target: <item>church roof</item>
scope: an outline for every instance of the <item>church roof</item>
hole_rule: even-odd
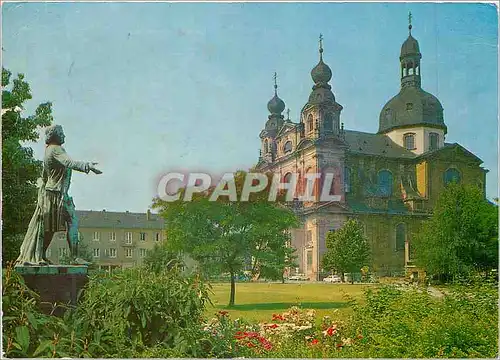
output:
[[[444,147],[435,150],[429,151],[428,151],[418,156],[419,160],[421,158],[425,158],[433,156],[441,153],[444,151],[448,151],[452,149],[456,149],[460,151],[465,155],[471,158],[480,164],[484,161],[481,159],[473,153],[461,145],[457,143],[446,143],[445,142]]]
[[[415,158],[416,156],[413,152],[409,151],[395,143],[387,136],[383,134],[375,134],[350,130],[345,130],[345,140],[349,146],[349,152],[354,153],[396,158]]]

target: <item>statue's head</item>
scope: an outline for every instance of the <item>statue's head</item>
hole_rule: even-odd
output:
[[[47,127],[45,131],[45,135],[46,137],[45,142],[47,145],[52,144],[61,145],[64,143],[65,137],[63,130],[61,125],[52,125],[48,127]]]

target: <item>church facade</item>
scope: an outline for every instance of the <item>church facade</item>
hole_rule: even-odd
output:
[[[305,190],[307,173],[334,174],[330,194],[338,195],[338,201],[320,202],[323,177],[313,186],[314,201],[296,201],[296,210],[302,221],[302,226],[292,230],[292,244],[296,249],[298,267],[297,272],[305,274],[310,280],[320,280],[324,273],[321,268],[321,258],[326,250],[325,239],[328,232],[338,230],[349,218],[356,218],[363,226],[372,250],[372,270],[380,275],[395,275],[412,270],[411,239],[423,221],[429,218],[438,197],[448,183],[452,181],[477,185],[484,190],[487,170],[481,167],[482,160],[459,144],[446,142],[447,127],[444,120],[443,107],[436,97],[421,88],[421,55],[418,41],[412,36],[410,23],[408,37],[401,46],[400,63],[401,90],[381,110],[379,117],[379,129],[377,133],[368,133],[345,129],[341,117],[343,107],[336,100],[330,84],[332,72],[323,59],[323,46],[320,38],[319,62],[310,72],[314,83],[311,94],[302,109],[298,123],[282,116],[286,105],[278,96],[275,82],[275,95],[268,103],[269,117],[260,135],[262,144],[260,157],[256,167],[259,171],[279,173],[283,182],[289,182],[292,174],[299,174],[295,195],[298,199]]]

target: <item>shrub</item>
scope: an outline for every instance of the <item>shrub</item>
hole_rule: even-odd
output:
[[[202,315],[208,296],[208,289],[199,276],[183,277],[176,268],[159,272],[152,272],[142,268],[133,268],[109,274],[97,274],[92,277],[79,304],[76,312],[79,318],[95,330],[108,330],[113,334],[116,348],[116,356],[133,357],[136,352],[143,352],[147,348],[152,348],[159,345],[166,349],[185,350],[186,355],[197,355],[198,348],[195,339],[190,339],[189,333],[202,322]]]
[[[208,297],[208,288],[197,276],[182,277],[176,269],[153,273],[140,268],[116,272],[112,274],[98,273],[92,275],[76,309],[68,309],[63,318],[43,314],[39,310],[39,296],[27,288],[22,278],[10,267],[3,274],[3,343],[6,357],[146,357],[156,355],[160,357],[185,356],[200,356],[204,353],[199,341],[204,307]]]
[[[110,353],[112,341],[111,334],[105,330],[95,331],[75,316],[71,310],[67,311],[66,315],[62,318],[44,314],[39,309],[39,296],[28,288],[20,275],[15,272],[11,266],[3,271],[2,305],[3,309],[3,348],[7,357],[66,357],[70,356],[85,357],[99,357]]]
[[[437,298],[427,293],[426,289],[410,288],[399,290],[391,286],[384,286],[376,292],[368,289],[365,305],[355,305],[353,314],[349,322],[350,334],[362,333],[363,340],[353,345],[348,351],[349,355],[356,357],[409,357],[413,358],[454,357],[496,357],[498,349],[497,345],[498,335],[497,292],[495,286],[485,285],[478,287],[454,287],[442,298]]]

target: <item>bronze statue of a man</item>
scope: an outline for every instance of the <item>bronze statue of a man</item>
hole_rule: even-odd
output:
[[[88,173],[91,171],[97,174],[103,173],[94,166],[98,163],[72,160],[61,145],[64,143],[65,137],[61,125],[52,125],[45,130],[46,144],[42,177],[39,181],[38,199],[36,208],[20,250],[20,254],[16,262],[19,265],[46,265],[50,263],[46,257],[46,252],[55,232],[65,231],[71,255],[72,263],[85,265],[89,263],[78,257],[78,221],[73,200],[68,194],[71,178],[72,170]]]

